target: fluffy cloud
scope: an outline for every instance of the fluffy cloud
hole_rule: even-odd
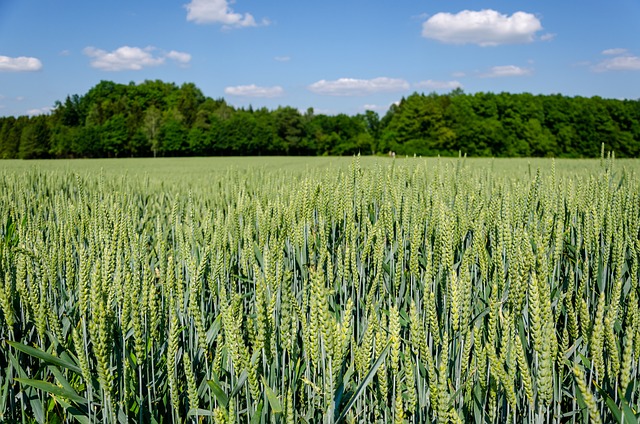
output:
[[[164,64],[167,58],[178,62],[182,64],[186,64],[191,60],[191,56],[187,53],[175,51],[171,51],[167,53],[163,53],[154,56],[155,47],[147,47],[143,49],[138,47],[123,46],[111,52],[93,47],[86,47],[83,51],[85,55],[91,58],[91,66],[95,68],[107,71],[140,70],[146,67],[157,66]]]
[[[520,11],[508,16],[493,10],[487,9],[479,11],[464,10],[456,14],[444,13],[439,13],[431,17],[423,23],[422,33],[423,37],[437,40],[445,43],[456,44],[477,44],[481,46],[493,46],[503,44],[515,44],[532,42],[536,32],[542,30],[541,22],[535,15]]]
[[[254,84],[249,85],[233,86],[225,87],[225,94],[242,97],[250,97],[271,98],[278,97],[284,94],[284,90],[281,86],[265,87],[261,87]]]
[[[235,2],[231,0],[191,0],[191,2],[185,5],[187,12],[187,20],[192,21],[198,24],[221,24],[227,28],[234,28],[253,27],[257,26],[255,19],[251,14],[247,13],[242,14],[234,12],[228,4]],[[268,24],[268,21],[263,20],[262,24]]]
[[[83,52],[87,56],[93,58],[91,62],[91,67],[109,71],[134,70],[140,70],[145,67],[162,65],[164,62],[164,58],[158,57],[153,57],[152,52],[153,48],[148,47],[144,49],[136,47],[123,46],[111,52],[91,47],[85,48]]]
[[[507,65],[505,66],[495,66],[491,68],[489,72],[481,75],[482,77],[489,78],[503,77],[522,76],[530,75],[532,72],[532,70],[528,68],[524,68],[513,65]]]
[[[333,81],[321,80],[310,85],[308,89],[317,94],[337,96],[359,96],[383,92],[395,92],[409,89],[410,86],[408,82],[402,79],[398,79],[382,77],[371,79],[363,79],[341,78]]]
[[[0,71],[17,72],[39,71],[42,67],[42,64],[40,60],[36,58],[32,57],[16,57],[0,56]]]
[[[449,81],[425,80],[427,81],[422,81],[414,85],[417,88],[421,88],[433,90],[452,90],[458,88],[462,88],[462,84],[458,81],[455,80]]]

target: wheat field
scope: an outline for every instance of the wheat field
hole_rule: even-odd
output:
[[[224,160],[203,159],[33,162],[8,162],[0,171],[0,422],[104,422],[325,423],[344,422],[445,423],[636,422],[639,416],[640,316],[639,310],[640,192],[637,161],[618,161],[609,156],[594,161],[349,158]]]

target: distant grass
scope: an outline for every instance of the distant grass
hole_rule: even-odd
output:
[[[250,170],[277,171],[294,174],[304,174],[306,170],[323,169],[347,169],[353,157],[254,157],[213,157],[92,159],[52,160],[8,160],[0,161],[0,172],[27,172],[36,168],[44,172],[61,173],[73,172],[82,175],[102,173],[105,178],[124,177],[130,178],[143,177],[147,178],[152,182],[199,184],[204,183],[214,174],[233,171],[242,172]],[[465,158],[464,163],[473,169],[479,169],[514,179],[529,178],[539,170],[544,175],[551,171],[554,160],[557,176],[570,175],[577,178],[590,174],[601,165],[601,159],[563,159],[531,158]],[[404,165],[415,165],[426,162],[428,167],[441,166],[453,166],[458,162],[458,158],[427,158],[399,157],[392,159],[387,157],[363,156],[360,161],[363,168],[376,167],[386,167],[395,163]],[[640,173],[640,159],[616,159],[614,168]]]

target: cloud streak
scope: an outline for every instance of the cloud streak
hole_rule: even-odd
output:
[[[603,51],[602,52],[603,55],[616,55],[616,56],[625,54],[627,53],[627,49],[621,48],[613,48],[611,49],[607,49]]]
[[[249,85],[231,86],[225,88],[224,92],[228,95],[242,97],[269,98],[279,97],[284,94],[284,90],[281,86],[263,87],[253,84]]]
[[[7,72],[30,72],[37,71],[43,68],[42,62],[38,59],[33,57],[27,57],[23,56],[17,57],[0,56],[0,71]]]
[[[532,74],[532,69],[528,68],[523,68],[518,66],[512,65],[507,65],[503,66],[495,66],[491,68],[489,72],[479,75],[484,78],[493,78],[508,77],[527,76]]]
[[[41,108],[36,108],[27,110],[26,113],[29,116],[45,115],[50,113],[52,111],[52,107],[43,107]]]
[[[386,77],[378,77],[380,78],[365,79],[341,78],[333,81],[321,80],[314,83],[307,87],[309,90],[317,94],[335,96],[361,96],[384,92],[395,92],[407,90],[411,87],[406,80]]]
[[[457,80],[447,81],[428,80],[422,81],[413,85],[417,88],[427,89],[432,90],[452,90],[458,88],[462,88],[462,84]]]
[[[505,44],[515,44],[528,43],[534,41],[536,32],[542,30],[541,22],[535,15],[520,11],[509,16],[490,9],[476,11],[464,10],[456,14],[446,13],[438,13],[432,16],[423,23],[422,30],[423,37],[449,44],[476,44],[482,46],[495,46]]]

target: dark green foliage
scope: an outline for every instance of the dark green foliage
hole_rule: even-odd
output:
[[[393,105],[383,118],[371,110],[352,116],[315,114],[311,107],[304,113],[293,107],[279,107],[275,110],[234,108],[221,99],[208,98],[192,83],[178,85],[157,80],[127,85],[103,80],[84,95],[67,96],[64,102],[57,102],[51,115],[36,117],[0,117],[0,158],[32,158],[251,155],[339,155],[396,153],[400,155],[455,156],[461,153],[471,156],[506,157],[599,157],[602,145],[620,157],[637,157],[640,153],[640,101],[546,95],[495,93],[465,94],[460,88],[446,94],[413,94]]]
[[[47,117],[42,115],[33,118],[29,124],[22,130],[18,152],[18,158],[25,159],[42,158],[46,156],[49,150],[50,138],[50,131],[48,127],[48,121]]]
[[[0,126],[0,158],[13,158],[17,156],[18,147],[20,142],[20,137],[22,129],[21,120],[24,122],[25,118],[21,118],[17,119],[13,117],[9,117],[1,120],[2,124]]]

